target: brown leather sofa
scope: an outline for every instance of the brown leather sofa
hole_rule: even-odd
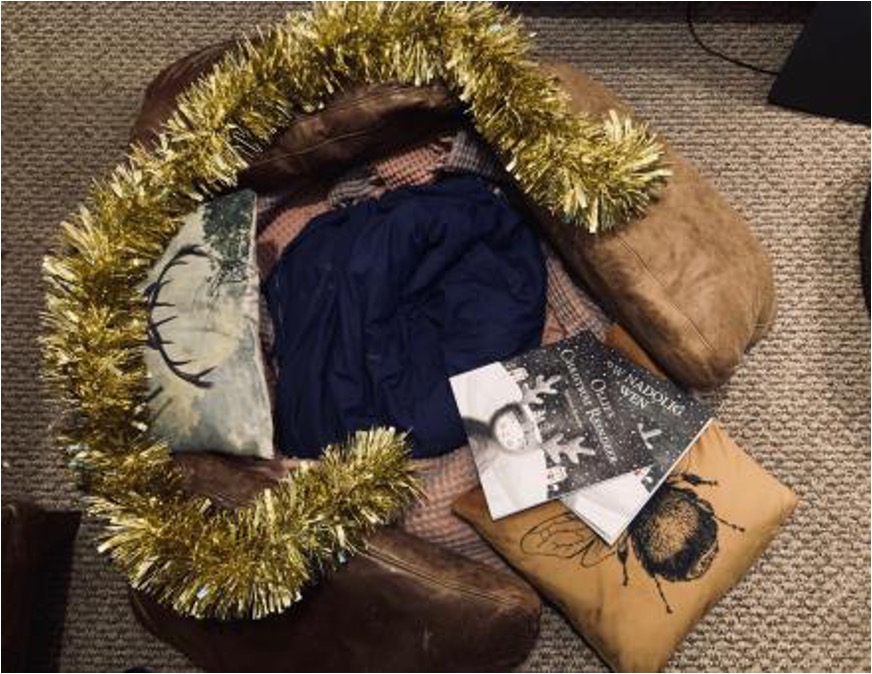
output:
[[[260,621],[221,623],[180,617],[137,591],[130,595],[135,614],[148,629],[189,656],[201,668],[220,670],[358,669],[403,670],[505,669],[521,663],[533,643],[538,626],[539,600],[521,581],[389,528],[373,538],[368,549],[306,593],[306,597],[285,614]],[[572,269],[591,288],[598,299],[675,379],[690,386],[709,387],[723,382],[735,368],[745,350],[767,330],[775,310],[769,262],[745,223],[691,166],[670,150],[668,157],[674,175],[659,200],[643,218],[609,234],[595,237],[537,211],[541,227]],[[240,184],[262,192],[318,172],[335,170],[376,150],[385,140],[412,139],[459,114],[459,104],[441,87],[418,88],[386,84],[342,93],[322,112],[297,118],[239,178]],[[281,476],[288,467],[280,461],[254,463],[201,455],[183,460],[191,489],[233,508]],[[183,88],[208,71],[232,42],[203,49],[166,68],[149,87],[131,140],[150,144]],[[621,106],[611,93],[572,66],[552,66],[579,109],[595,113]]]

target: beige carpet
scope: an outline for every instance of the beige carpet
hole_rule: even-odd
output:
[[[726,426],[752,454],[801,496],[801,507],[752,571],[692,633],[670,663],[672,670],[868,670],[870,666],[870,329],[858,282],[857,225],[869,177],[870,137],[867,129],[772,108],[764,103],[771,80],[708,56],[690,40],[679,6],[527,7],[529,26],[538,33],[544,56],[576,62],[619,91],[707,173],[751,223],[774,258],[781,313],[772,334],[751,353],[728,387],[715,398]],[[50,507],[78,504],[60,457],[48,441],[51,417],[38,385],[37,316],[40,307],[39,262],[57,222],[76,205],[92,178],[118,161],[143,88],[160,66],[192,49],[281,16],[286,4],[56,4],[43,2],[2,6],[2,336],[2,388],[3,498],[27,494]],[[94,525],[86,525],[77,542],[61,661],[61,669],[119,671],[140,665],[154,670],[191,669],[185,659],[151,638],[134,621],[125,602],[124,582],[94,550]],[[730,54],[778,68],[798,29],[796,10],[782,8],[759,24],[746,23],[754,10],[703,7],[699,32],[707,41]],[[542,636],[526,667],[535,670],[601,670],[604,666],[555,613],[549,610],[543,619]]]

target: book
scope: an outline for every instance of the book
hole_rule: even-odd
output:
[[[450,383],[466,432],[492,518],[497,519],[558,497],[607,541],[614,540],[638,511],[712,418],[708,409],[668,381],[659,378],[602,343],[587,331],[568,339],[452,377]]]
[[[656,442],[652,452],[656,461],[650,466],[580,490],[561,498],[562,502],[583,520],[609,545],[614,544],[669,474],[711,422],[710,417],[700,428],[696,436],[685,446]]]

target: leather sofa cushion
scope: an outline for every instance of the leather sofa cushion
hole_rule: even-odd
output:
[[[473,525],[503,557],[560,610],[615,671],[655,671],[661,669],[684,637],[712,606],[741,578],[767,546],[796,504],[796,497],[735,444],[717,422],[711,424],[621,538],[610,548],[558,500],[496,521],[491,519],[480,487],[455,501],[454,511]],[[612,329],[606,342],[651,369],[654,365],[622,329]]]
[[[765,334],[774,319],[775,303],[771,264],[746,222],[690,163],[667,146],[666,159],[673,173],[659,198],[642,217],[609,233],[591,235],[540,212],[540,222],[569,266],[586,282],[598,300],[675,380],[690,387],[711,388],[724,383],[730,377],[746,350]],[[562,64],[547,67],[571,97],[573,109],[601,116],[610,110],[630,111],[611,91],[574,66]]]
[[[300,178],[316,172],[338,172],[354,161],[361,161],[387,144],[395,147],[456,124],[461,105],[443,86],[417,87],[390,83],[349,88],[336,94],[325,108],[315,113],[298,115],[275,138],[268,148],[253,158],[248,168],[239,175],[238,184],[262,193],[288,186],[292,178]],[[177,98],[190,84],[207,75],[236,42],[231,40],[203,48],[180,59],[161,71],[147,87],[140,112],[133,126],[130,140],[150,146],[154,143],[161,127],[174,111]]]
[[[151,633],[180,650],[196,665],[208,671],[506,671],[522,662],[532,647],[538,632],[540,605],[537,595],[523,582],[394,529],[383,529],[370,540],[366,549],[305,592],[303,599],[284,613],[259,620],[216,621],[182,617],[139,591],[131,591],[130,598],[134,614]]]

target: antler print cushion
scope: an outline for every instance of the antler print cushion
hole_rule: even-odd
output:
[[[147,331],[144,355],[150,386],[149,404],[154,418],[152,429],[174,451],[213,451],[266,458],[273,457],[273,425],[259,337],[259,276],[254,256],[255,192],[244,190],[215,199],[188,216],[143,285],[147,314]]]

